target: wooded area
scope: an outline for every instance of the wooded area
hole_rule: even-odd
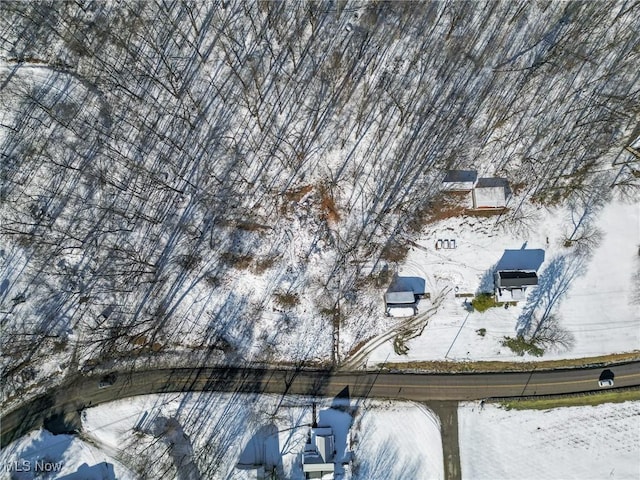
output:
[[[123,355],[189,350],[202,362],[236,362],[258,357],[296,362],[327,361],[331,356],[333,316],[339,304],[342,326],[355,344],[366,337],[356,287],[366,276],[363,259],[378,266],[390,247],[401,249],[422,225],[447,168],[476,168],[481,174],[505,177],[523,193],[517,199],[548,204],[570,202],[576,230],[568,241],[590,244],[585,214],[614,192],[634,196],[638,186],[637,169],[608,170],[630,141],[640,119],[640,2],[194,2],[177,0],[148,2],[1,2],[0,7],[0,280],[2,365],[9,395],[38,380],[38,362],[52,362],[76,370],[87,360],[103,361]],[[526,230],[527,215],[516,202],[502,221]],[[276,322],[258,325],[261,312],[276,308],[284,311]],[[299,334],[318,334],[316,345],[292,345]],[[245,278],[263,277],[266,287],[254,290]],[[377,308],[375,298],[364,304]]]

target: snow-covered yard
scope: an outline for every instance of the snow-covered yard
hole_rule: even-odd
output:
[[[465,403],[459,407],[459,434],[462,478],[472,480],[492,479],[533,480],[542,478],[588,480],[617,479],[635,480],[640,478],[640,401],[615,404],[605,404],[597,406],[571,407],[540,411],[536,410],[508,410],[492,404]]]
[[[3,449],[0,453],[0,479],[5,480],[59,479],[72,480],[98,480],[111,479],[133,480],[138,477],[114,458],[113,451],[69,435],[54,435],[43,429],[32,432]]]
[[[391,342],[386,343],[372,353],[370,360],[374,362],[397,362],[423,360],[522,360],[574,358],[637,350],[640,343],[640,323],[638,285],[640,230],[640,208],[639,204],[614,201],[604,206],[595,219],[590,219],[597,242],[591,251],[576,253],[576,249],[563,246],[570,223],[567,208],[532,210],[533,223],[525,235],[512,232],[500,225],[498,217],[483,218],[465,217],[450,218],[437,224],[417,242],[422,248],[414,248],[398,269],[399,276],[414,276],[426,278],[432,297],[443,291],[448,291],[436,314],[432,315],[422,335],[406,343],[409,348],[407,355],[396,355]],[[538,268],[539,286],[528,288],[526,299],[508,308],[490,308],[482,313],[473,310],[464,303],[473,299],[455,296],[456,292],[472,294],[493,290],[492,272],[506,250],[521,251],[526,260],[532,252],[543,251],[544,260]],[[557,333],[562,333],[562,340],[549,346],[542,357],[520,356],[500,344],[505,336],[514,337],[546,309],[556,320]],[[456,250],[435,250],[434,245],[439,238],[456,238]]]
[[[312,398],[261,395],[229,394],[220,395],[203,393],[154,395],[133,398],[91,408],[82,413],[83,430],[80,439],[64,435],[54,436],[43,430],[32,433],[2,450],[0,461],[10,469],[27,461],[34,466],[36,461],[61,462],[65,473],[75,472],[84,462],[93,469],[90,474],[85,470],[82,480],[99,479],[172,478],[241,479],[258,479],[262,468],[264,474],[277,473],[279,478],[303,479],[301,457],[312,420]],[[316,399],[318,425],[331,427],[335,438],[337,478],[371,480],[444,479],[439,423],[437,417],[429,410],[417,404],[336,398],[332,399]],[[33,470],[18,473],[16,479],[27,480],[35,478]],[[6,470],[1,478],[10,478]]]

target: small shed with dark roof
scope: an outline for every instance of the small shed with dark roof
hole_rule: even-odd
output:
[[[451,192],[468,192],[472,190],[477,179],[477,171],[473,170],[448,170],[443,180],[443,190]]]

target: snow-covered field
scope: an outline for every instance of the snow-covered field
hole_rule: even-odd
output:
[[[637,350],[640,344],[640,322],[638,286],[640,231],[640,204],[615,201],[606,205],[591,219],[594,237],[599,238],[591,251],[583,252],[563,246],[570,224],[566,208],[531,210],[532,223],[525,233],[515,234],[499,224],[498,217],[488,218],[456,217],[440,222],[417,243],[425,248],[414,248],[398,269],[400,276],[418,276],[426,279],[432,298],[446,288],[449,292],[436,314],[432,315],[422,335],[406,343],[410,351],[405,355],[397,355],[390,341],[374,351],[370,357],[371,362],[397,362],[423,360],[522,360],[574,358]],[[540,285],[528,289],[526,300],[508,308],[491,308],[482,313],[465,308],[464,299],[454,294],[493,290],[493,279],[486,276],[499,261],[505,250],[521,250],[524,259],[541,250],[544,260],[538,267]],[[542,357],[519,356],[500,344],[505,336],[515,337],[522,328],[526,334],[526,324],[532,312],[534,317],[547,309],[557,320],[557,331],[563,334],[563,341],[551,344]],[[454,250],[434,250],[437,238],[456,238],[458,247]]]
[[[312,416],[311,400],[303,398],[249,395],[173,394],[137,397],[88,409],[83,415],[83,430],[80,438],[37,431],[11,444],[0,453],[1,479],[23,480],[60,478],[82,480],[161,478],[258,479],[260,464],[267,474],[274,471],[282,478],[302,479],[301,457]],[[534,480],[540,478],[595,480],[606,478],[634,480],[640,477],[640,401],[587,407],[569,407],[539,411],[506,410],[496,405],[470,402],[459,405],[458,421],[462,478],[471,480],[492,479]],[[370,480],[444,479],[439,423],[436,416],[424,407],[411,403],[325,399],[317,403],[318,425],[332,427],[336,440],[338,478]],[[35,465],[57,470],[46,475],[35,476]]]
[[[640,476],[640,401],[584,407],[569,407],[547,410],[508,411],[495,405],[486,404],[481,408],[478,402],[461,404],[458,413],[462,479],[483,480],[508,479],[513,480],[560,479],[593,480],[612,479],[637,480]]]
[[[27,460],[32,465],[44,458],[51,462],[61,462],[65,473],[73,472],[85,463],[94,470],[81,476],[82,480],[114,478],[103,474],[108,468],[119,479],[156,478],[257,479],[259,465],[268,473],[277,472],[278,478],[303,479],[301,456],[312,419],[312,399],[261,395],[219,395],[204,393],[191,394],[152,395],[128,399],[88,409],[83,414],[81,440],[64,435],[54,436],[41,430],[23,438],[3,450],[0,459],[3,465],[18,465]],[[317,425],[333,427],[339,478],[369,480],[440,479],[444,478],[439,423],[437,417],[425,407],[409,403],[337,399],[317,399]],[[32,471],[20,473],[16,478],[23,480],[35,478]],[[9,478],[9,473],[4,471],[2,479]]]
[[[353,478],[364,479],[396,480],[413,479],[444,479],[442,452],[438,419],[426,407],[394,402],[372,403],[361,419],[357,435],[358,443],[354,450],[354,458],[358,459],[358,464],[354,467]]]

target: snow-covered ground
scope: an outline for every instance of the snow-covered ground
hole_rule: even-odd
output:
[[[83,412],[81,439],[63,435],[54,436],[42,430],[30,434],[2,451],[0,461],[9,468],[27,460],[33,466],[36,461],[61,462],[65,473],[75,472],[84,462],[94,470],[81,476],[83,480],[109,478],[127,479],[144,478],[166,478],[247,479],[258,478],[258,465],[264,465],[266,473],[277,472],[278,478],[303,479],[301,457],[312,420],[312,399],[299,397],[281,397],[268,395],[216,394],[203,393],[155,395],[137,397],[91,408]],[[409,403],[337,399],[316,399],[318,426],[331,426],[335,437],[337,477],[368,480],[439,479],[444,478],[439,422],[434,413],[424,407]],[[19,480],[34,479],[33,471],[17,473]],[[4,471],[2,479],[10,478],[9,471]]]
[[[88,480],[118,479],[125,480],[133,480],[137,478],[133,473],[113,457],[112,452],[71,435],[54,435],[45,430],[41,429],[32,432],[2,449],[0,453],[0,480],[31,480],[35,478],[43,479]]]
[[[0,312],[5,335],[0,335],[6,402],[17,402],[81,370],[85,363],[110,367],[117,358],[147,356],[192,364],[303,363],[327,364],[346,357],[361,344],[398,324],[383,316],[381,271],[394,269],[406,246],[416,242],[428,250],[414,250],[400,272],[425,276],[434,295],[452,286],[472,293],[505,248],[545,248],[544,271],[583,266],[561,247],[569,203],[637,189],[632,153],[623,149],[638,126],[638,15],[624,2],[495,3],[478,8],[473,2],[358,2],[316,4],[267,2],[242,5],[182,2],[122,4],[96,3],[89,9],[70,1],[33,7],[27,2],[0,2],[4,41],[0,44],[0,137],[2,184],[0,207]],[[513,335],[521,307],[469,316],[450,293],[420,339],[408,343],[408,358],[512,358],[498,343],[503,335]],[[601,292],[603,316],[616,317],[605,327],[579,315],[593,304],[593,292],[579,291],[600,279],[572,282],[573,302],[561,300],[554,311],[573,346],[549,355],[579,355],[636,348],[638,336],[626,299],[630,264],[619,264]],[[497,229],[496,218],[455,218],[438,223],[424,221],[438,200],[445,171],[473,167],[482,176],[505,177],[518,192]],[[559,206],[537,212],[538,220],[513,218],[521,210],[534,215],[532,203]],[[432,251],[437,238],[457,239],[458,249]],[[636,248],[637,230],[622,247]],[[374,354],[379,362],[391,352],[383,348]]]
[[[354,450],[354,457],[358,462],[354,469],[353,478],[366,479],[437,479],[444,478],[442,447],[440,439],[439,421],[432,412],[424,407],[395,402],[381,403],[373,402],[362,417],[356,433],[358,442]]]
[[[88,409],[83,415],[83,431],[80,438],[64,435],[55,436],[43,430],[36,431],[11,444],[0,453],[1,479],[113,479],[162,478],[259,479],[258,464],[266,465],[265,473],[275,470],[281,478],[302,479],[301,457],[312,417],[311,400],[305,398],[250,395],[172,394],[138,397]],[[640,401],[586,407],[568,407],[543,411],[507,410],[497,405],[468,402],[460,405],[458,412],[462,479],[522,479],[553,478],[590,480],[603,478],[636,479],[640,477]],[[432,412],[416,404],[395,402],[324,399],[317,403],[319,425],[332,427],[335,434],[338,478],[375,480],[428,479],[444,478],[439,422]],[[35,476],[36,465],[51,472]]]
[[[588,480],[619,479],[635,480],[640,478],[640,402],[625,403],[580,407],[569,407],[547,410],[508,411],[496,405],[486,404],[481,408],[478,403],[468,403],[460,405],[458,413],[462,479],[474,480],[491,479],[531,480],[543,478]]]
[[[567,208],[541,209],[532,212],[532,223],[525,234],[505,230],[498,222],[498,218],[454,217],[438,223],[416,243],[425,248],[414,248],[398,269],[399,276],[415,276],[425,278],[432,297],[443,291],[449,292],[421,335],[407,343],[409,350],[406,355],[396,355],[391,341],[374,350],[370,358],[373,362],[397,362],[423,360],[522,360],[574,358],[637,350],[640,343],[640,318],[637,295],[638,249],[640,242],[640,208],[639,204],[614,201],[604,206],[593,221],[594,233],[600,239],[590,253],[576,253],[576,248],[564,248],[564,238],[570,234]],[[455,296],[455,292],[473,294],[479,291],[493,291],[493,282],[490,273],[506,250],[521,251],[525,261],[537,261],[541,249],[544,260],[538,269],[540,285],[528,289],[526,300],[508,308],[491,308],[482,313],[465,308],[465,298]],[[500,344],[505,336],[515,337],[520,328],[524,329],[530,313],[538,315],[548,307],[558,320],[558,328],[564,332],[565,345],[550,346],[542,357],[519,356]],[[455,239],[458,247],[454,250],[434,250],[435,241],[442,238]],[[480,329],[485,329],[484,335],[479,334]]]

